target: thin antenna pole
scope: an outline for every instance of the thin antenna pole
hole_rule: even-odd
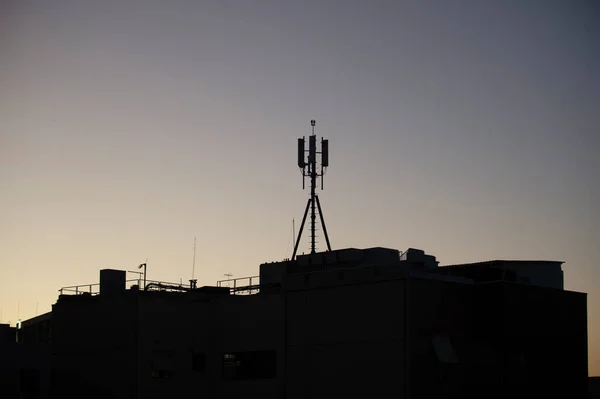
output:
[[[229,273],[225,273],[224,276],[227,277],[228,277],[227,282],[227,287],[230,287],[230,281],[233,275],[230,271]]]
[[[293,217],[293,240],[292,242],[294,245],[296,240],[295,235],[295,220]]]
[[[192,276],[192,280],[194,279],[195,271],[195,266],[196,248],[196,237],[194,237],[193,257],[193,265]]]

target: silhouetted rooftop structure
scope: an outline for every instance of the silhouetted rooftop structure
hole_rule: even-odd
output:
[[[4,343],[9,342],[16,342],[16,327],[11,327],[10,324],[0,324],[0,342]]]
[[[589,399],[600,399],[600,376],[596,376],[594,377],[589,377],[588,382],[588,389]]]
[[[28,328],[50,321],[53,364],[53,392],[64,398],[84,391],[120,398],[137,398],[193,395],[207,397],[316,398],[382,396],[395,391],[395,396],[408,398],[503,397],[544,392],[568,392],[571,397],[587,392],[587,320],[586,295],[563,290],[561,262],[502,260],[440,267],[435,257],[415,248],[404,251],[380,247],[364,249],[352,248],[298,256],[293,260],[260,264],[260,275],[219,281],[216,287],[175,284],[148,280],[144,288],[138,280],[126,281],[124,271],[106,269],[100,272],[100,284],[64,287],[51,313],[30,324]]]

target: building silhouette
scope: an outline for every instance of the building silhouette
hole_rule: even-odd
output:
[[[37,398],[48,397],[50,386],[51,356],[49,337],[49,331],[51,312],[22,322],[13,327],[7,324],[0,324],[0,398]]]
[[[146,286],[126,281],[125,270],[100,270],[100,284],[64,288],[51,312],[23,323],[17,335],[21,345],[34,343],[44,348],[37,374],[26,375],[24,381],[43,388],[29,391],[29,397],[163,398],[188,396],[210,398],[354,398],[394,396],[400,398],[510,398],[522,395],[566,395],[571,398],[586,398],[588,388],[587,333],[587,294],[564,290],[561,262],[504,260],[440,267],[435,257],[413,248],[402,253],[389,248],[349,249],[297,256],[295,260],[260,264],[260,275],[199,287],[148,281]]]

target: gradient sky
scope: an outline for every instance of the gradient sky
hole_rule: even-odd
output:
[[[194,240],[197,236],[196,275],[200,285],[213,284],[229,271],[236,277],[256,275],[260,263],[292,256],[292,217],[299,224],[309,191],[303,191],[296,161],[296,138],[310,134],[310,119],[317,119],[317,132],[330,140],[330,163],[321,200],[333,248],[382,246],[402,249],[420,247],[444,264],[495,259],[543,259],[564,261],[566,289],[588,292],[590,375],[600,375],[600,159],[600,9],[596,1],[417,0],[411,1],[157,1],[3,0],[0,9],[0,319],[13,322],[50,310],[61,286],[98,282],[99,268],[133,269],[148,258],[148,278],[177,282],[191,277]],[[309,249],[307,234],[300,251]]]

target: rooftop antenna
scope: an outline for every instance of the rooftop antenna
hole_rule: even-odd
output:
[[[317,152],[317,141],[315,133],[316,120],[311,120],[312,133],[309,137],[309,147],[308,151],[305,148],[305,137],[298,138],[298,167],[301,168],[303,179],[303,190],[305,187],[305,178],[310,177],[310,183],[311,193],[306,206],[303,218],[292,256],[293,261],[295,258],[309,209],[311,210],[311,254],[316,253],[316,208],[318,208],[320,219],[327,245],[328,251],[332,250],[327,232],[323,214],[319,199],[316,193],[317,178],[321,176],[321,191],[323,188],[323,179],[326,169],[329,165],[328,140],[321,138],[321,151]],[[317,154],[321,154],[321,165],[320,172],[317,171]],[[305,153],[308,152],[308,159],[306,161]]]
[[[231,279],[233,275],[230,271],[229,273],[225,273],[224,276],[228,278],[226,279],[229,280],[231,280]],[[230,282],[228,280],[227,282],[227,286],[229,287]]]
[[[128,273],[133,273],[138,275],[138,279],[137,280],[138,284],[138,288],[141,287],[141,281],[143,274],[143,272],[137,271],[133,271],[127,270]]]
[[[147,259],[146,257],[146,262],[139,265],[138,268],[139,269],[143,268],[143,290],[147,289],[146,288],[146,279],[147,273],[146,275],[147,269]]]
[[[196,247],[196,237],[194,237],[193,256],[193,260],[192,277],[190,281],[190,288],[194,289],[196,288],[197,280],[194,278],[195,274],[195,267]]]
[[[296,240],[295,235],[295,220],[293,217],[293,226],[292,230],[293,236],[292,243],[294,244]]]
[[[194,237],[193,255],[193,266],[192,275],[192,279],[194,279],[195,271],[195,266],[196,248],[196,237]]]

